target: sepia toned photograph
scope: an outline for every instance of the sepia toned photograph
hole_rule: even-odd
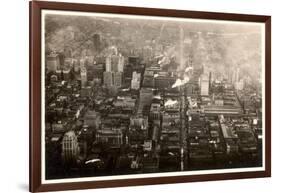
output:
[[[265,166],[264,142],[265,138],[265,24],[261,23],[200,19],[196,19],[85,12],[43,10],[41,19],[42,41],[41,89],[42,95],[41,135],[42,145],[42,178],[45,183],[137,178],[148,177],[255,171],[263,171]]]

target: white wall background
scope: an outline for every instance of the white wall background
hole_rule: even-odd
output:
[[[28,0],[6,0],[1,2],[0,33],[0,82],[1,86],[0,114],[0,156],[0,192],[8,192],[15,193],[28,191],[28,155],[29,103],[29,88],[28,84],[29,78],[29,58],[28,43],[29,39],[28,22]],[[117,193],[126,191],[127,193],[158,192],[168,193],[175,192],[184,192],[195,193],[199,192],[220,193],[224,192],[233,193],[242,192],[253,193],[271,193],[280,191],[281,167],[281,133],[280,118],[281,89],[280,85],[281,77],[281,63],[279,50],[281,29],[281,10],[277,0],[179,0],[119,0],[118,2],[113,0],[68,0],[72,2],[82,2],[100,4],[148,7],[191,10],[244,13],[253,14],[266,14],[272,16],[272,114],[272,155],[272,178],[260,179],[232,180],[226,181],[189,183],[182,184],[162,185],[122,188],[114,188],[78,191],[70,191],[73,192],[84,192],[109,193],[113,192]]]

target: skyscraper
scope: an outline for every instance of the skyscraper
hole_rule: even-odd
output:
[[[62,141],[62,158],[65,163],[75,163],[79,154],[79,146],[77,137],[74,132],[75,131],[70,131],[66,133],[65,134]]]
[[[99,34],[94,34],[93,37],[94,48],[96,52],[100,52],[101,48],[101,38]]]
[[[208,74],[202,74],[200,78],[200,94],[201,96],[205,96],[209,95],[209,79]]]
[[[121,54],[119,55],[111,55],[107,57],[106,58],[106,71],[109,72],[123,72],[124,70],[124,64],[125,58]]]
[[[55,53],[51,53],[51,54],[47,56],[47,62],[46,60],[47,65],[46,63],[47,69],[49,71],[56,72],[56,70],[60,69],[60,62],[59,55]]]
[[[124,58],[121,54],[119,55],[111,55],[106,58],[106,72],[104,72],[104,85],[107,87],[116,86],[114,87],[118,88],[122,86],[123,73],[124,69]]]
[[[131,87],[133,89],[138,90],[140,88],[141,74],[142,73],[136,73],[138,72],[134,71],[132,76]]]
[[[122,85],[122,72],[113,72],[113,85],[117,87],[118,88],[120,88]]]
[[[112,55],[111,58],[111,71],[114,72],[118,72],[118,68],[119,56],[115,55]]]
[[[120,53],[118,63],[118,67],[117,71],[119,72],[123,72],[124,70],[124,59],[125,61],[124,55],[123,57]]]
[[[87,82],[87,72],[86,68],[81,68],[81,86],[84,87],[86,86]]]
[[[109,57],[106,57],[106,72],[111,72],[112,71],[111,64],[111,56],[107,56]]]
[[[114,73],[110,72],[107,71],[103,73],[103,82],[104,86],[109,87],[113,86],[113,74]]]
[[[139,101],[138,114],[145,114],[149,115],[150,108],[149,108],[151,104],[153,97],[153,89],[151,88],[141,88],[140,90]]]

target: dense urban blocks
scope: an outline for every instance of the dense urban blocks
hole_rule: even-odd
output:
[[[230,30],[228,25],[189,24],[178,22],[173,23],[156,21],[149,23],[142,20],[127,21],[116,18],[105,19],[97,17],[93,18],[46,15],[47,29],[50,23],[57,23],[57,29],[46,30],[45,101],[46,179],[54,179],[93,176],[102,176],[159,172],[256,167],[262,166],[262,113],[262,96],[260,46],[260,30],[255,26],[244,26],[250,33],[239,27]],[[69,17],[73,19],[73,23],[68,22]],[[99,26],[98,30],[92,26]]]

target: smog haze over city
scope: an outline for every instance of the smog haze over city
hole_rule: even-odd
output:
[[[263,155],[262,143],[263,135],[263,95],[262,26],[254,23],[226,22],[208,20],[176,19],[141,16],[137,17],[130,16],[126,17],[112,14],[96,14],[84,16],[49,13],[44,15],[45,87],[45,176],[47,180],[58,179],[136,174],[243,168],[261,167]]]

